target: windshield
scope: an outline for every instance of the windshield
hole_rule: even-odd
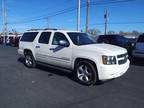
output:
[[[79,33],[69,32],[68,34],[72,41],[75,45],[81,45],[94,44],[96,43],[96,39],[93,39],[95,38],[85,33]]]
[[[129,39],[121,35],[117,35],[117,39],[123,40],[127,40]]]

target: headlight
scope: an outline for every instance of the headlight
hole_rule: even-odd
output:
[[[111,65],[116,64],[116,57],[114,56],[104,56],[103,54],[102,58],[103,64],[107,65]]]

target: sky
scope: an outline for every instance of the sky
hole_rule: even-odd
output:
[[[15,30],[19,32],[23,32],[26,30],[40,28],[38,29],[45,28],[55,28],[72,30],[76,30],[77,28],[77,1],[79,0],[7,0],[7,16],[8,30],[10,31]],[[107,8],[108,11],[108,31],[112,30],[117,32],[122,31],[131,31],[136,30],[140,32],[144,32],[144,0],[90,0],[89,21],[89,29],[96,29],[100,30],[103,34],[104,30],[104,13]],[[81,30],[85,31],[86,17],[86,0],[80,0],[81,2],[80,27]],[[0,29],[2,32],[3,24],[3,20],[1,16],[0,18]],[[1,9],[0,12],[2,16],[2,5],[0,7]],[[2,0],[0,0],[1,5],[2,4]]]

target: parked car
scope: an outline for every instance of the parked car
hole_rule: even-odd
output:
[[[21,36],[17,36],[13,37],[9,37],[10,39],[10,45],[16,47],[19,45],[19,40]]]
[[[115,35],[100,35],[97,41],[99,42],[97,43],[106,43],[119,46],[126,48],[130,53],[132,49],[135,42],[135,40],[133,39],[127,38],[121,35],[117,35],[113,34]]]
[[[134,57],[144,58],[144,34],[143,34],[139,36],[136,43],[133,51],[132,54]]]
[[[52,29],[45,29],[43,30],[33,30],[27,31],[25,32],[20,40],[18,52],[21,55],[25,58],[25,64],[28,68],[32,68],[36,66],[36,64],[50,65],[53,66],[65,69],[71,70],[78,81],[83,84],[88,85],[94,84],[98,81],[101,80],[106,80],[116,78],[121,76],[128,70],[130,62],[129,61],[127,51],[125,48],[120,47],[108,44],[98,44],[92,37],[85,33],[75,31],[71,31]]]
[[[0,44],[3,44],[3,37],[0,37]]]

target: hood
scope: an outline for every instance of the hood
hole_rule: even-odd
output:
[[[123,54],[127,52],[128,51],[124,48],[117,46],[103,43],[99,44],[95,44],[85,45],[79,46],[79,48],[86,51],[101,52],[102,54],[115,55]]]

